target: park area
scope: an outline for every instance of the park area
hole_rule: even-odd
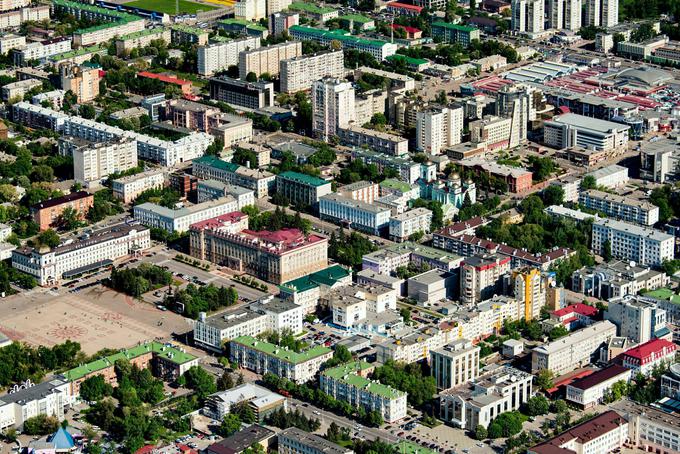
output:
[[[133,0],[135,1],[125,3],[125,6],[130,7],[134,7],[167,14],[171,15],[175,15],[176,11],[176,0]],[[198,12],[204,12],[216,9],[216,7],[200,3],[193,2],[186,0],[179,0],[179,14],[195,14]]]

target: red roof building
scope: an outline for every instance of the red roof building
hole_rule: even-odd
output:
[[[395,2],[390,2],[386,4],[387,8],[387,11],[391,13],[403,15],[416,16],[420,15],[423,9],[422,7],[417,6],[403,3]]]
[[[183,94],[191,94],[192,82],[187,80],[177,78],[177,77],[161,74],[151,73],[146,71],[142,71],[137,74],[138,77],[148,78],[155,79],[167,84],[170,84],[179,86]]]
[[[527,450],[531,454],[570,454],[591,452],[604,453],[613,452],[618,449],[622,448],[628,437],[628,421],[617,413],[610,410],[590,420],[576,426],[547,441]]]
[[[578,303],[566,307],[552,312],[550,318],[552,320],[560,323],[568,330],[576,329],[580,327],[589,325],[592,321],[592,317],[598,314],[598,309],[589,305]]]
[[[394,30],[401,29],[405,31],[407,36],[407,39],[418,39],[422,38],[422,31],[419,29],[414,27],[401,25],[399,24],[391,24],[391,26]]]
[[[567,385],[566,392],[566,399],[583,409],[588,409],[604,401],[605,394],[619,381],[628,382],[631,376],[631,370],[619,365],[612,365],[604,369],[595,372],[585,377],[578,379]]]
[[[664,339],[653,339],[627,351],[622,354],[622,365],[632,370],[634,376],[638,373],[645,375],[649,375],[655,367],[663,362],[673,362],[677,348],[674,343]]]

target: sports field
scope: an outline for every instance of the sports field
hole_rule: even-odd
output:
[[[174,15],[176,11],[176,0],[137,0],[123,4],[128,7],[135,7],[163,13]],[[197,3],[186,0],[179,0],[179,10],[180,14],[194,14],[200,11],[208,11],[216,9],[216,7],[204,4]]]

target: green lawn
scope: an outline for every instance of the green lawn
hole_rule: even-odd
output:
[[[176,10],[175,6],[176,4],[175,0],[137,0],[123,4],[126,6],[135,7],[165,13],[170,15],[174,15]],[[206,12],[217,8],[216,7],[204,4],[197,3],[186,0],[179,0],[179,10],[180,14],[184,13],[191,14],[195,14],[200,10]]]

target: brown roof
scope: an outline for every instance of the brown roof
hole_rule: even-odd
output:
[[[613,365],[573,382],[570,386],[583,390],[588,389],[610,379],[617,376],[630,371],[629,369],[619,365]]]
[[[576,426],[568,430],[548,441],[530,448],[529,452],[537,454],[561,454],[572,453],[575,451],[568,449],[560,447],[576,439],[580,445],[591,441],[613,430],[618,429],[620,425],[627,422],[624,418],[614,411],[610,410],[590,420]]]
[[[47,200],[39,203],[30,208],[34,210],[38,210],[42,209],[56,206],[84,198],[91,197],[93,196],[85,191],[80,191],[71,193],[64,196]]]

